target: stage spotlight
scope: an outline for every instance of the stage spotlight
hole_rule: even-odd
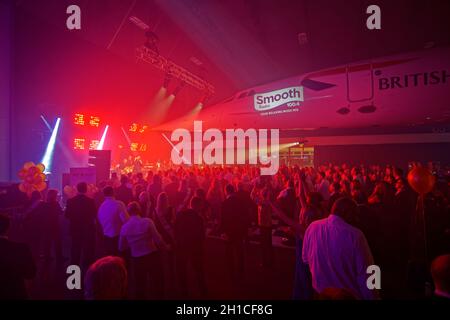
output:
[[[153,51],[158,55],[159,55],[158,42],[159,44],[159,37],[153,32],[149,30],[145,33],[145,35],[147,40],[146,41],[144,45],[144,46]]]
[[[45,167],[45,169],[44,173],[49,173],[51,169],[53,155],[56,139],[56,138],[60,124],[61,118],[57,118],[56,124],[55,125],[52,131],[52,133],[48,143],[47,146],[45,153],[41,161],[42,165],[43,163]]]
[[[170,83],[173,77],[173,75],[169,72],[167,73],[166,73],[163,84],[162,88],[168,89]]]
[[[203,105],[200,101],[189,113],[188,115],[191,116],[195,116],[202,110],[203,106]]]
[[[161,105],[160,106],[164,112],[164,117],[165,117],[170,107],[173,103],[175,99],[175,95],[171,94],[161,103]]]
[[[195,106],[187,115],[188,117],[192,117],[195,118],[200,112],[203,108],[206,103],[210,97],[210,94],[206,93],[201,97],[201,98],[197,104]]]
[[[206,93],[201,97],[201,98],[196,107],[196,109],[199,108],[199,109],[204,108],[202,107],[206,104],[210,97],[210,94]]]
[[[161,102],[165,97],[167,92],[167,88],[163,87],[162,86],[155,96],[152,102],[151,101],[151,105],[154,105]]]
[[[97,147],[97,150],[103,150],[104,145],[107,133],[109,126],[110,125],[106,125],[105,129],[103,133],[100,141]]]
[[[175,96],[174,97],[178,95],[180,91],[184,88],[186,84],[185,82],[181,82],[175,89],[173,93],[171,95]]]

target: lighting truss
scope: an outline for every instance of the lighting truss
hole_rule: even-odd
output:
[[[166,58],[162,56],[153,50],[145,46],[141,46],[136,49],[136,57],[138,61],[141,60],[152,65],[168,74],[191,86],[209,94],[211,97],[215,92],[215,88],[213,85],[197,76],[180,66]]]

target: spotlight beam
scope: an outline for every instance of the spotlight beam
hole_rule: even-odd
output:
[[[123,131],[124,136],[127,141],[128,145],[131,146],[131,142],[132,143],[130,138],[129,137],[129,136],[123,127],[121,127],[122,133]]]
[[[57,118],[57,120],[52,132],[51,136],[47,145],[46,150],[42,159],[41,162],[45,166],[45,170],[44,173],[46,173],[50,172],[51,167],[52,163],[53,154],[55,146],[56,138],[59,129],[61,118]]]
[[[48,122],[42,114],[40,117],[43,121],[46,126],[49,130],[49,132],[52,132],[53,129],[52,128]]]
[[[109,127],[109,125],[106,125],[105,129],[103,133],[100,141],[97,147],[97,150],[103,150],[104,145],[106,137]]]

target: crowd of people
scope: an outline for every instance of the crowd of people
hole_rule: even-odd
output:
[[[261,267],[275,272],[272,238],[275,231],[281,231],[296,247],[295,274],[292,299],[390,299],[424,297],[426,282],[434,283],[436,295],[447,297],[450,293],[450,242],[449,171],[435,166],[430,168],[437,178],[433,191],[425,196],[425,220],[423,225],[417,225],[417,195],[410,189],[403,169],[390,166],[358,166],[326,164],[316,168],[282,167],[274,176],[261,176],[258,168],[250,166],[176,168],[154,172],[118,175],[114,172],[110,179],[99,183],[99,192],[91,197],[87,196],[87,186],[84,182],[77,185],[78,194],[66,201],[64,210],[57,198],[57,190],[48,190],[44,201],[37,190],[32,195],[23,219],[23,228],[31,248],[29,262],[40,257],[64,262],[61,246],[60,217],[64,216],[70,224],[70,264],[80,265],[87,270],[85,296],[91,299],[113,298],[160,299],[167,297],[165,279],[177,279],[171,288],[177,292],[177,297],[184,298],[191,295],[188,279],[190,270],[202,297],[208,297],[204,266],[205,256],[205,242],[208,236],[221,238],[225,243],[227,268],[233,281],[239,282],[244,280],[245,247],[248,242],[250,229],[258,229],[261,252]],[[382,290],[370,289],[367,285],[367,268],[372,265],[379,266],[382,274]],[[109,277],[119,277],[122,284],[112,289],[107,280],[105,285],[113,295],[102,292],[103,271]],[[34,267],[27,266],[22,277],[32,277]]]

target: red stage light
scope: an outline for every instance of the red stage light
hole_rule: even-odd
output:
[[[78,113],[74,115],[74,123],[75,125],[79,125],[84,126],[85,124],[84,118],[84,114],[80,114]]]
[[[97,116],[91,116],[90,118],[90,122],[89,122],[91,126],[98,127],[99,127],[100,122],[100,118]]]
[[[138,128],[138,124],[136,123],[132,123],[129,130],[131,132],[136,132]]]
[[[143,143],[142,144],[137,142],[134,142],[130,144],[130,150],[133,151],[137,152],[138,151],[140,152],[144,152],[148,150],[148,148],[147,144]]]
[[[129,131],[132,132],[143,133],[148,129],[148,125],[141,125],[137,123],[131,123]]]
[[[92,140],[90,143],[89,150],[97,150],[97,148],[100,142],[99,140]]]
[[[74,147],[72,147],[76,150],[84,150],[85,148],[85,139],[83,138],[75,138],[74,141]]]
[[[133,151],[138,151],[139,144],[137,143],[131,143],[130,146],[130,150]]]
[[[87,117],[85,114],[77,113],[75,114],[74,115],[74,124],[76,125],[85,126],[86,122],[85,123],[85,118]],[[90,115],[89,125],[95,127],[99,127],[100,123],[100,117]]]

